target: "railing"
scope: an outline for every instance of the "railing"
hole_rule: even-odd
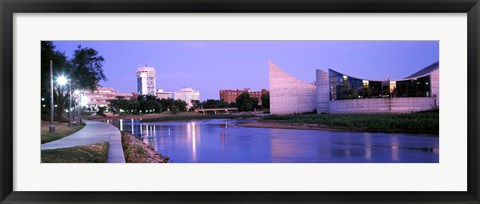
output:
[[[197,109],[194,111],[205,114],[210,113],[216,114],[219,113],[225,113],[234,112],[238,112],[238,108],[213,108],[209,109]]]

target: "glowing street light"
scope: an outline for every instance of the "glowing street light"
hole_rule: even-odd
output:
[[[59,76],[57,79],[57,83],[62,86],[66,84],[68,81],[68,79],[64,76]]]
[[[71,110],[72,97],[71,94],[72,94],[71,87],[71,80],[70,80],[64,76],[59,76],[57,79],[57,83],[62,86],[67,84],[68,82],[69,84],[68,92],[69,94],[69,110]],[[69,115],[69,127],[73,126],[72,125],[72,115],[71,111],[68,111]]]

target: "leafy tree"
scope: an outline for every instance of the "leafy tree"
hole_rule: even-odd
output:
[[[50,41],[42,41],[41,44],[41,96],[44,100],[43,104],[47,104],[46,105],[44,110],[48,112],[50,109],[50,59],[53,65],[54,89],[54,100],[58,103],[57,99],[60,91],[64,91],[64,87],[59,87],[57,90],[57,86],[55,82],[55,78],[69,72],[70,65],[66,56],[63,52],[56,50],[56,46]],[[63,103],[61,106],[63,111]],[[59,115],[57,118],[60,119]]]
[[[160,103],[155,100],[145,100],[140,102],[140,106],[142,110],[142,112],[148,113],[152,113],[152,111],[159,112],[161,110],[161,106]]]
[[[172,104],[174,100],[171,98],[167,98],[169,99],[157,99],[157,100],[160,104],[161,110],[164,111],[169,111]]]
[[[122,110],[126,111],[130,108],[130,104],[129,100],[126,100],[125,97],[121,96],[117,96],[115,99],[111,100],[109,100],[110,104],[110,106],[113,110],[113,112],[118,113]]]
[[[202,104],[204,108],[227,108],[229,104],[223,101],[219,100],[211,99],[207,99],[209,100],[204,101]]]
[[[97,113],[96,114],[98,115],[105,116],[105,107],[99,107]]]
[[[270,98],[269,93],[265,93],[267,94],[262,94],[261,97],[262,107],[265,108],[270,108]]]
[[[239,110],[240,111],[251,111],[258,106],[258,99],[254,97],[251,97],[249,93],[248,92],[244,92],[236,98],[236,103]]]
[[[170,110],[175,113],[181,111],[186,111],[187,109],[187,103],[185,101],[178,99],[173,101],[172,102],[172,103],[170,107]]]
[[[191,102],[193,106],[191,107],[193,108],[192,111],[195,109],[198,109],[203,108],[203,103],[202,103],[198,100],[192,100]]]
[[[73,58],[69,60],[68,67],[68,72],[64,74],[71,80],[72,91],[75,90],[87,89],[92,91],[96,90],[100,80],[107,80],[107,79],[103,72],[102,65],[103,67],[104,58],[98,55],[98,52],[92,48],[83,48],[79,46],[74,52]],[[56,98],[58,107],[57,112],[57,117],[60,118],[63,114],[64,105],[70,96],[65,87],[60,87]]]
[[[255,97],[251,97],[252,101],[252,107],[255,109],[257,109],[261,107],[258,105],[259,103],[259,99]]]
[[[71,80],[72,90],[79,89],[84,89],[95,90],[100,80],[106,80],[106,77],[103,72],[102,65],[103,67],[104,58],[98,55],[97,51],[91,48],[82,48],[80,45],[74,52],[72,59],[68,60],[64,53],[58,51],[53,43],[49,41],[41,41],[41,62],[42,82],[41,87],[42,93],[42,97],[49,100],[50,80],[50,59],[53,63],[53,74],[55,78],[63,75]],[[57,119],[62,119],[64,108],[70,96],[68,92],[68,86],[61,86],[55,85],[54,90],[54,100],[56,101],[57,109]]]
[[[228,105],[229,108],[236,108],[237,107],[237,103],[235,102],[230,102]]]
[[[140,104],[136,98],[132,98],[128,101],[129,103],[129,104],[128,108],[130,113],[138,113],[140,109]]]
[[[96,49],[78,46],[77,50],[74,51],[74,56],[70,61],[72,65],[72,72],[70,76],[72,77],[74,84],[73,84],[76,89],[83,89],[96,90],[99,81],[103,80],[106,81],[107,79],[103,72],[103,66],[104,60],[103,56],[99,55]]]

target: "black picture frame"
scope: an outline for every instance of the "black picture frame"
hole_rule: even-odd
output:
[[[480,44],[480,7],[479,0],[357,0],[254,0],[233,0],[229,1],[215,0],[99,0],[0,0],[1,20],[1,71],[0,146],[0,199],[1,203],[60,203],[72,201],[79,203],[259,203],[383,203],[391,202],[404,203],[479,203],[479,133],[478,129],[479,103],[480,54],[479,50]],[[18,13],[138,13],[136,12],[194,13],[205,12],[222,13],[226,12],[245,13],[265,12],[270,13],[292,13],[323,12],[334,13],[343,12],[366,13],[406,13],[410,12],[435,13],[467,13],[468,23],[468,137],[468,190],[464,192],[25,192],[13,191],[13,118],[19,116],[14,116],[12,110],[14,106],[13,95],[13,14]]]

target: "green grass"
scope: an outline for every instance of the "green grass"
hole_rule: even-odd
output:
[[[184,121],[193,120],[214,119],[229,119],[244,118],[248,118],[255,117],[255,115],[251,114],[218,114],[214,115],[175,115],[162,117],[154,118],[146,118],[142,119],[142,122],[149,122],[168,121]]]
[[[317,124],[321,126],[351,130],[361,131],[384,132],[398,132],[421,133],[426,133],[439,134],[439,110],[433,110],[431,111],[427,111],[408,114],[315,114],[293,115],[272,115],[261,118],[262,120],[272,122],[277,122],[293,124]]]
[[[57,149],[49,150],[41,150],[41,162],[44,163],[106,163],[108,154],[109,146],[109,142],[98,143],[89,145],[66,148]]]
[[[41,144],[49,142],[60,139],[67,136],[72,134],[78,131],[84,127],[85,127],[85,123],[83,123],[79,125],[72,125],[72,127],[68,127],[68,123],[56,123],[55,126],[55,133],[49,133],[49,122],[45,121],[42,121],[41,126]]]

